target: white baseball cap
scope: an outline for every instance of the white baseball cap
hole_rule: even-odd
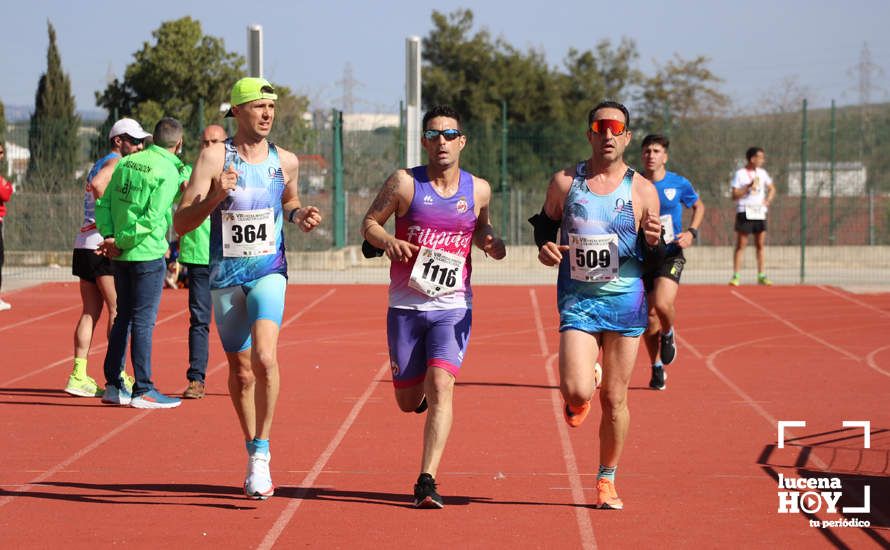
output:
[[[136,120],[129,118],[123,118],[114,123],[109,133],[109,139],[125,134],[137,139],[144,139],[151,136],[151,134],[145,131]]]

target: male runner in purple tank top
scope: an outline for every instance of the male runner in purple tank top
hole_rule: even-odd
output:
[[[470,334],[472,301],[470,251],[473,243],[496,260],[506,256],[505,244],[489,224],[490,187],[489,182],[459,169],[460,154],[468,141],[462,131],[459,114],[448,106],[435,106],[424,115],[421,143],[428,156],[428,165],[398,170],[387,179],[365,216],[361,233],[370,245],[384,251],[391,261],[387,335],[396,401],[402,411],[422,413],[428,410],[424,431],[421,472],[414,487],[414,506],[421,508],[442,508],[445,502],[437,492],[435,479],[452,423],[452,396],[455,379],[464,358]],[[394,213],[396,217],[395,235],[389,234],[383,226]]]

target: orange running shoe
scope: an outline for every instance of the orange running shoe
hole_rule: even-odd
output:
[[[577,427],[581,425],[588,414],[591,408],[589,400],[579,407],[573,407],[566,403],[564,407],[564,417],[568,425],[572,427]]]
[[[618,497],[614,484],[608,478],[599,478],[597,481],[597,502],[596,507],[602,509],[612,509],[619,510],[623,509],[623,503]]]

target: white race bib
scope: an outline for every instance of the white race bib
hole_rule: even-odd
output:
[[[274,212],[272,208],[253,210],[222,210],[222,233],[223,257],[253,257],[274,254],[276,250],[276,242]]]
[[[608,282],[618,277],[619,267],[618,234],[592,235],[578,235],[569,233],[571,278],[578,281],[587,282]]]
[[[661,224],[664,229],[664,233],[663,238],[665,243],[668,244],[672,243],[675,239],[674,230],[673,220],[671,215],[664,215],[660,216]]]
[[[464,257],[441,250],[436,250],[422,246],[419,251],[409,281],[410,287],[430,297],[436,297],[463,289],[463,283],[462,278],[465,261]]]
[[[765,220],[766,218],[767,207],[764,205],[745,205],[745,212],[747,220]]]

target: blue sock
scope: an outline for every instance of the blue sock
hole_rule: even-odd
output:
[[[666,332],[662,332],[662,335],[665,336],[671,336],[673,333],[673,327],[672,327]]]
[[[252,442],[254,446],[254,452],[257,452],[266,454],[270,454],[270,443],[268,439],[261,439],[255,438]]]
[[[615,476],[617,468],[617,464],[615,467],[608,467],[601,464],[598,471],[597,479],[603,478],[607,479],[613,483],[615,482]]]
[[[258,452],[269,454],[270,450],[270,444],[268,439],[261,439],[253,438],[255,439],[246,442],[246,446],[248,454],[252,455]]]
[[[654,364],[653,362],[653,367],[663,368],[663,363],[660,358],[657,358],[655,362]]]

